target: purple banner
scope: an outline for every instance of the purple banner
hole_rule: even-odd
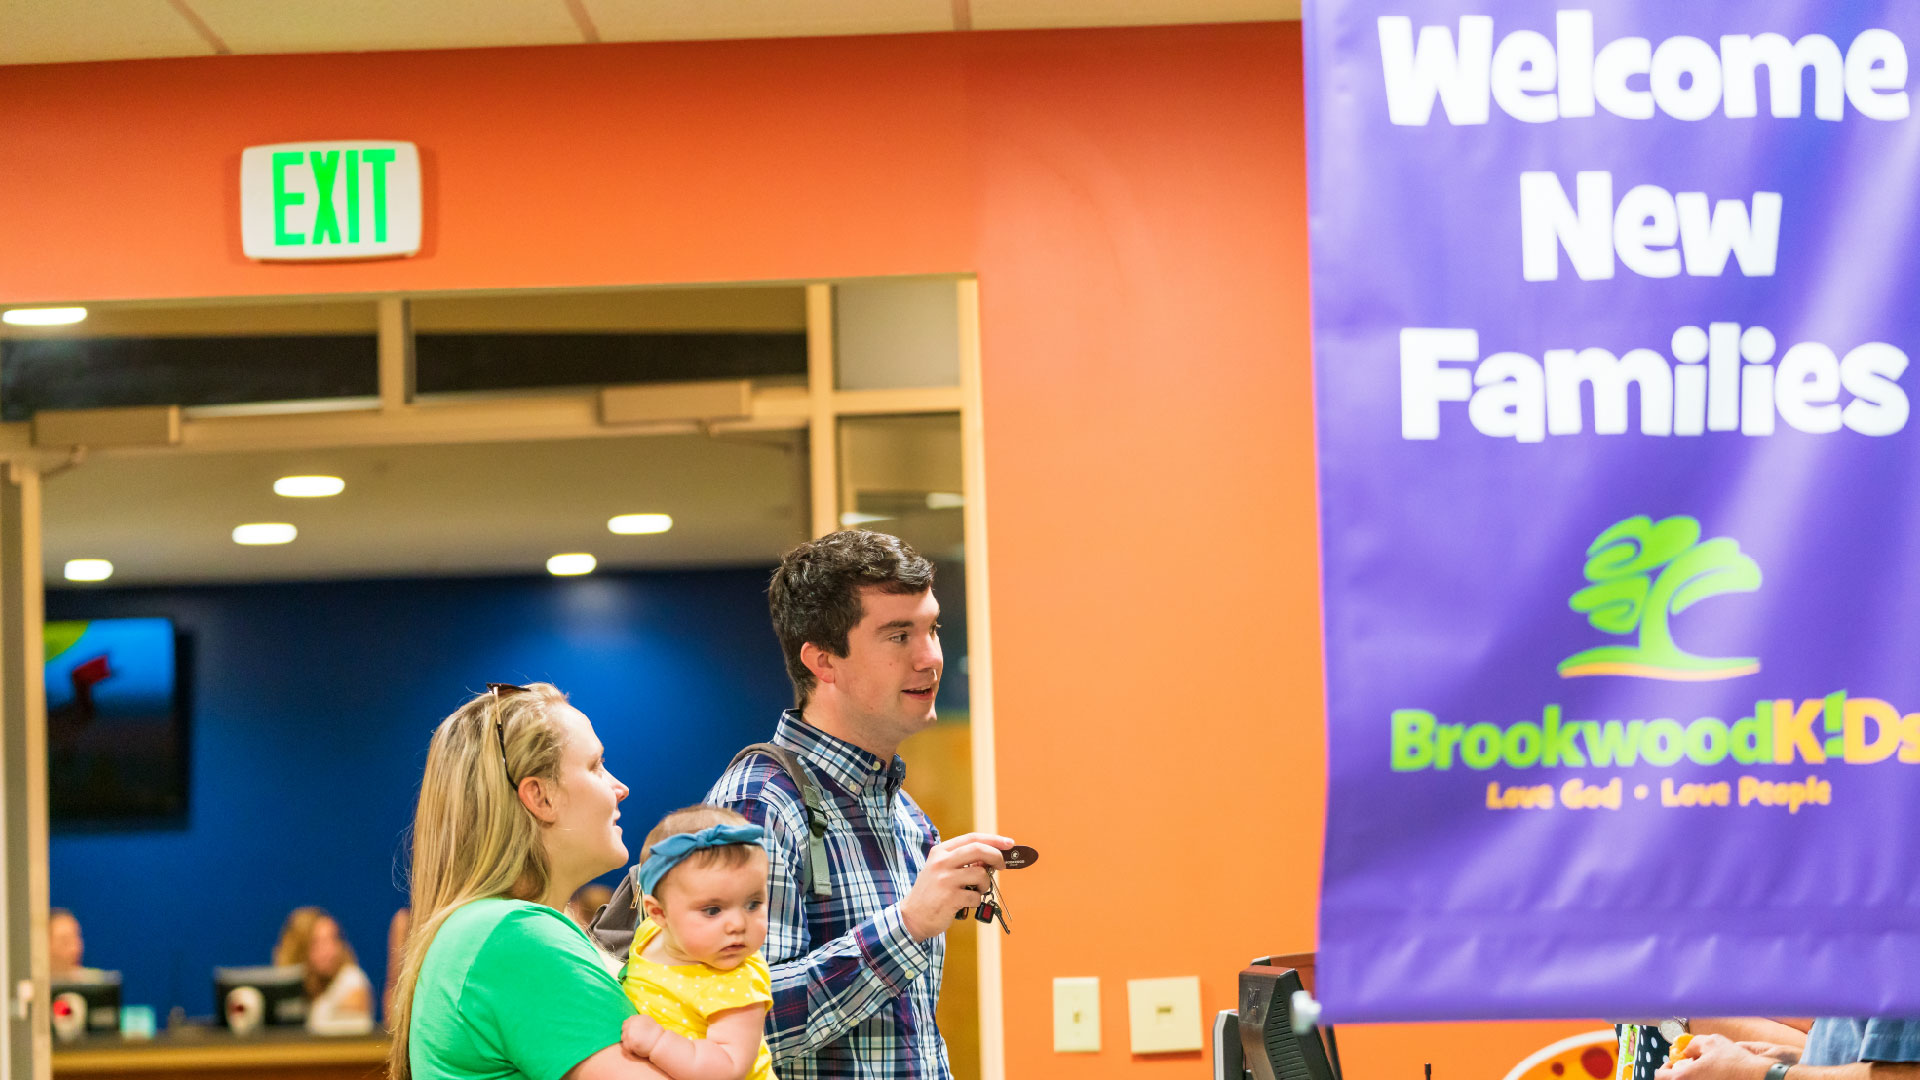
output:
[[[1920,447],[1910,415],[1910,352],[1920,344],[1920,128],[1909,94],[1909,44],[1920,43],[1920,3],[1629,0],[1580,8],[1507,0],[1308,0],[1306,18],[1312,252],[1331,768],[1317,987],[1331,1020],[1701,1015],[1920,1015]]]

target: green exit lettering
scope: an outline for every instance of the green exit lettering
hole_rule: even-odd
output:
[[[396,158],[393,148],[370,148],[362,150],[281,151],[271,154],[274,233],[275,246],[319,246],[361,242],[362,225],[361,206],[363,195],[371,205],[373,239],[376,243],[388,240],[388,170]],[[288,230],[288,210],[305,204],[306,193],[288,187],[288,171],[305,168],[313,178],[316,197],[311,234]],[[344,223],[336,208],[334,194],[337,185],[344,196]]]

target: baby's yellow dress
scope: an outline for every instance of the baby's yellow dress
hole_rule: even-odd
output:
[[[758,1004],[771,1005],[771,975],[764,960],[757,951],[732,970],[723,971],[703,964],[663,965],[645,958],[642,951],[660,934],[662,926],[648,918],[637,927],[621,980],[623,988],[636,1007],[668,1030],[692,1039],[706,1039],[709,1018],[720,1012]],[[763,1037],[748,1080],[774,1080],[770,1052]]]

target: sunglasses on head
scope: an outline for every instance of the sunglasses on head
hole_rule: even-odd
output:
[[[516,693],[529,692],[529,688],[521,685],[502,683],[487,683],[487,690],[494,700],[494,705],[492,711],[503,769],[511,787],[517,789],[518,784],[507,761],[507,753],[504,732],[504,719],[501,714],[500,699]]]

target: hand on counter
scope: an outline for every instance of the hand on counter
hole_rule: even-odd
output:
[[[1799,1063],[1802,1051],[1800,1047],[1790,1046],[1751,1040],[1742,1040],[1736,1044],[1754,1054],[1765,1057],[1771,1062],[1777,1062],[1791,1065]]]
[[[1777,1058],[1756,1051],[1750,1047],[1765,1045],[1736,1043],[1722,1036],[1709,1034],[1696,1037],[1687,1043],[1680,1058],[1669,1063],[1655,1072],[1655,1080],[1765,1080],[1766,1072]]]

